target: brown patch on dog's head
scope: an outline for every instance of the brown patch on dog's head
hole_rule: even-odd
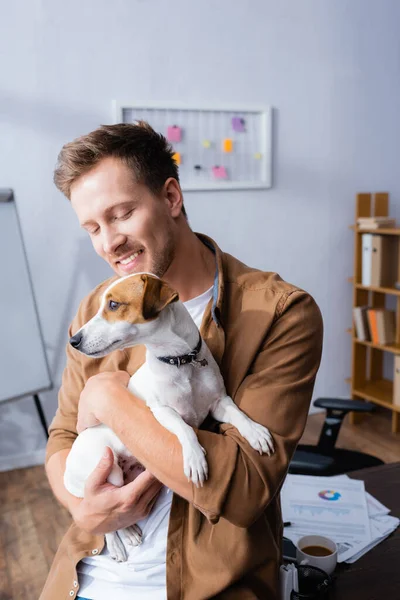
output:
[[[104,307],[102,313],[102,317],[110,322],[122,321],[124,320],[131,323],[142,323],[150,320],[154,320],[167,305],[178,300],[179,296],[177,292],[170,287],[167,283],[150,274],[138,274],[127,278],[116,284],[106,293]]]

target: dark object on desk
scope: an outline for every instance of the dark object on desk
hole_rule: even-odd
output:
[[[332,579],[325,571],[313,566],[297,565],[299,590],[298,592],[292,591],[291,596],[291,600],[319,600],[326,597],[330,587],[332,586]]]
[[[395,600],[399,599],[400,581],[400,570],[398,566],[398,559],[400,555],[400,527],[382,542],[363,556],[353,564],[339,564],[335,572],[336,577],[331,600]],[[364,481],[366,490],[391,510],[391,514],[396,517],[400,517],[400,462],[349,473],[350,478]]]
[[[283,537],[283,541],[282,550],[283,559],[289,562],[292,562],[297,563],[296,548],[292,541],[285,537]]]
[[[314,406],[327,409],[327,413],[317,446],[299,444],[289,467],[289,473],[296,474],[323,476],[330,476],[385,464],[383,461],[371,455],[355,451],[335,448],[335,444],[344,418],[348,412],[372,412],[376,406],[369,402],[331,398],[321,398],[314,401]]]

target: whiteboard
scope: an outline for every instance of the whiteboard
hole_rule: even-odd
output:
[[[170,142],[174,150],[178,154],[180,183],[183,191],[204,190],[258,189],[271,187],[272,138],[271,107],[233,107],[214,108],[208,107],[196,108],[129,103],[123,103],[114,101],[114,122],[119,123],[133,123],[138,120],[145,120],[158,132],[162,133]],[[177,140],[171,139],[168,134],[172,127],[180,132]],[[226,141],[231,143],[228,151]]]
[[[0,402],[36,393],[51,387],[51,381],[32,288],[16,207],[11,190],[0,190],[0,355]]]

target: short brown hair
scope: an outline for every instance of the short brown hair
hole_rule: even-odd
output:
[[[173,157],[174,152],[170,144],[162,134],[158,133],[145,121],[139,121],[132,124],[123,123],[112,125],[103,125],[88,134],[82,136],[64,145],[59,154],[54,176],[54,182],[58,189],[69,199],[71,187],[76,180],[95,166],[103,159],[109,157],[119,158],[131,169],[137,182],[145,184],[155,195],[159,194],[166,180],[171,177],[179,181],[178,167]],[[182,212],[186,217],[186,209],[182,206]]]

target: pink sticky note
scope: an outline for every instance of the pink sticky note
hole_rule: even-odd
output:
[[[213,168],[212,166],[212,171],[215,178],[220,179],[225,179],[228,177],[226,169],[224,166],[214,166]]]
[[[234,131],[240,132],[244,132],[245,130],[245,121],[243,118],[239,117],[233,117],[232,120],[232,127]]]
[[[180,142],[182,138],[182,131],[180,127],[178,126],[169,126],[167,130],[167,137],[168,141],[175,142]]]

